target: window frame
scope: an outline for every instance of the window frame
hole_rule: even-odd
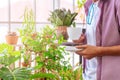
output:
[[[10,25],[15,24],[22,24],[22,22],[16,21],[17,22],[11,21],[11,0],[8,0],[8,21],[0,21],[0,24],[8,24],[8,32],[11,32],[12,26]],[[35,19],[36,25],[41,24],[50,24],[50,22],[39,22],[41,21],[37,22],[36,21],[36,0],[34,0],[33,6],[34,5]],[[53,4],[52,7],[53,5],[53,10],[58,9],[56,8],[60,8],[61,2],[60,4],[60,0],[53,0]],[[72,56],[72,62],[71,62],[74,67],[75,63],[75,53],[73,53]],[[75,0],[73,0],[73,5],[72,3],[73,9],[74,12],[75,10]],[[81,25],[83,23],[76,23],[77,25]]]

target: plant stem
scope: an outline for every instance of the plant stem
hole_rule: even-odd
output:
[[[15,76],[9,66],[8,67],[8,68],[13,77],[14,80],[16,80]]]

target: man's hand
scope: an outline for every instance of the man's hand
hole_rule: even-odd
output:
[[[76,52],[78,55],[81,55],[85,58],[90,59],[97,56],[101,56],[100,55],[101,52],[100,47],[93,46],[89,45],[79,45],[81,46],[76,46],[76,48],[81,49],[83,49]]]
[[[80,38],[78,39],[80,40],[73,40],[74,43],[83,43],[84,42],[86,38],[85,34],[81,34]]]

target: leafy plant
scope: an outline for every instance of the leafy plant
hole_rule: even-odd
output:
[[[63,70],[62,68],[60,72],[61,80],[83,80],[82,75],[82,69],[81,65],[77,65],[74,67],[73,67],[71,65],[67,66],[66,67],[64,66]]]
[[[67,54],[64,50],[64,48],[57,46],[59,45],[64,41],[62,37],[58,39],[56,36],[55,32],[56,31],[48,26],[46,26],[41,32],[37,33],[37,35],[35,39],[33,39],[30,35],[29,38],[26,37],[27,42],[25,43],[23,42],[25,46],[24,48],[25,48],[27,52],[31,52],[29,54],[33,52],[37,55],[35,59],[34,59],[37,64],[36,65],[34,68],[35,69],[37,73],[33,74],[31,78],[42,78],[53,79],[53,77],[55,78],[59,78],[55,76],[58,76],[54,73],[58,73],[59,69],[60,71],[62,67],[61,62],[63,59],[64,61],[64,56],[62,55]],[[58,40],[56,44],[56,42],[57,38]],[[41,75],[42,76],[37,76],[37,75]]]
[[[24,49],[24,53],[31,54],[33,53],[37,56],[32,60],[30,61],[36,62],[36,64],[33,68],[33,72],[35,72],[30,75],[31,80],[32,79],[49,80],[62,80],[60,79],[64,80],[63,77],[65,77],[60,74],[61,70],[67,70],[64,68],[69,68],[70,62],[69,64],[69,60],[65,60],[65,56],[70,54],[68,53],[64,50],[64,47],[61,47],[60,44],[65,41],[64,40],[63,37],[59,36],[58,38],[56,35],[55,28],[51,28],[50,26],[46,25],[43,29],[38,32],[35,31],[34,18],[33,12],[31,12],[32,10],[28,11],[25,11],[25,14],[28,14],[26,15],[24,15],[23,28],[22,28],[19,30],[21,39],[22,39],[22,42],[24,46],[23,49]],[[31,15],[28,15],[29,13]],[[30,23],[31,22],[33,23]]]
[[[32,10],[29,10],[26,8],[23,16],[24,18],[22,26],[23,26],[22,29],[19,29],[20,36],[22,40],[23,44],[27,44],[25,43],[29,41],[27,41],[29,37],[30,38],[31,38],[35,32],[35,22],[34,15]]]
[[[66,26],[70,27],[71,25],[75,26],[75,21],[74,23],[75,18],[77,15],[78,14],[74,12],[73,14],[69,9],[67,11],[64,7],[63,9],[56,9],[53,11],[51,13],[50,17],[48,19],[55,27],[58,26]]]
[[[23,60],[22,65],[24,67],[28,67],[30,65],[31,61],[30,62],[31,54],[24,49],[21,49],[22,56]]]
[[[28,80],[29,79],[30,71],[25,68],[17,68],[13,70],[11,70],[11,69],[6,67],[2,67],[0,70],[0,78],[2,78],[4,80]]]
[[[10,65],[14,63],[16,62],[14,61],[18,61],[16,60],[20,59],[20,52],[18,51],[14,51],[14,50],[13,46],[6,44],[0,44],[0,62],[1,66],[0,71],[0,78],[2,78],[4,80],[25,80],[29,78],[30,72],[30,71],[25,68],[11,68]]]

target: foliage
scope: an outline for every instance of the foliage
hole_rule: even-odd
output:
[[[6,44],[0,44],[0,62],[1,66],[0,71],[0,78],[2,78],[4,80],[25,80],[29,78],[29,75],[30,71],[25,68],[11,68],[10,65],[19,59],[20,59],[20,52],[18,51],[14,51],[14,50],[13,46]]]
[[[55,33],[55,30],[51,28],[48,26],[46,26],[41,32],[37,33],[36,37],[34,40],[30,35],[28,39],[26,36],[26,40],[27,41],[23,42],[25,46],[24,48],[25,48],[28,53],[29,51],[29,54],[33,52],[38,55],[34,60],[35,60],[37,64],[34,68],[36,71],[39,71],[31,76],[34,78],[38,78],[38,76],[35,75],[41,74],[43,75],[39,76],[39,78],[44,78],[42,77],[49,78],[47,77],[54,75],[52,76],[56,76],[56,74],[52,72],[54,71],[55,72],[57,73],[60,70],[62,69],[62,65],[61,64],[64,59],[64,56],[62,55],[67,54],[64,50],[64,48],[59,46],[57,45],[59,45],[64,41],[62,37],[61,37],[58,39]],[[56,42],[57,38],[58,40],[56,44]],[[40,73],[41,72],[43,73]]]
[[[30,62],[30,60],[31,54],[25,52],[27,51],[23,49],[22,51],[21,49],[22,57],[24,61],[23,63],[25,64],[29,64]]]
[[[25,42],[22,44],[26,44],[28,38],[31,38],[31,36],[35,31],[35,22],[34,15],[32,10],[28,10],[26,7],[24,14],[23,18],[24,16],[24,18],[22,26],[24,26],[22,28],[24,29],[19,29],[21,40],[22,38],[22,42]]]
[[[29,63],[30,56],[30,54],[31,56],[30,51],[28,47],[30,47],[27,45],[31,43],[29,43],[32,39],[33,41],[33,39],[35,36],[35,21],[34,14],[32,10],[33,9],[29,10],[26,8],[23,16],[21,17],[25,17],[24,18],[22,26],[22,29],[19,29],[19,31],[22,42],[25,46],[23,47],[26,47],[21,50],[22,56],[24,60],[25,63]]]
[[[82,6],[85,4],[86,0],[77,0],[77,2],[78,8],[84,7]]]
[[[11,70],[11,69],[6,67],[2,67],[0,70],[0,78],[2,78],[4,80],[26,80],[27,79],[28,80],[30,75],[30,71],[25,68],[17,68],[13,70]]]
[[[54,79],[55,77],[53,74],[49,73],[39,73],[31,75],[30,79],[31,77],[31,79],[40,78],[46,78],[44,77]]]
[[[8,66],[14,62],[19,58],[20,52],[18,51],[14,51],[14,50],[13,46],[6,44],[2,43],[4,44],[0,44],[0,64],[4,66]]]
[[[69,66],[63,68],[60,72],[61,80],[83,80],[82,75],[82,69],[81,65],[77,65],[74,69],[73,67],[69,65]]]
[[[63,37],[59,36],[58,38],[56,35],[55,28],[51,28],[50,26],[46,25],[43,29],[38,32],[35,31],[34,17],[33,12],[29,11],[25,11],[24,20],[23,24],[23,28],[19,30],[21,39],[22,39],[22,42],[24,46],[23,48],[23,52],[25,55],[29,54],[33,54],[37,56],[32,60],[30,61],[36,62],[36,64],[33,68],[33,71],[36,73],[32,73],[30,77],[32,79],[38,79],[36,78],[40,79],[55,80],[62,80],[60,79],[64,80],[63,77],[64,77],[62,73],[61,72],[62,70],[68,71],[64,68],[69,68],[70,65],[69,60],[70,59],[66,60],[65,59],[66,55],[70,55],[64,50],[64,47],[61,47],[60,44],[65,41],[64,40]],[[69,10],[69,14],[71,14],[71,12]],[[76,16],[75,15],[75,14],[72,14],[72,15]],[[72,68],[71,66],[70,69]],[[29,14],[31,15],[28,15]]]
[[[75,21],[74,23],[75,18],[77,15],[78,14],[74,12],[73,14],[69,9],[67,11],[64,7],[63,9],[56,9],[53,11],[51,13],[50,17],[48,19],[55,27],[58,26],[68,26],[68,27],[72,25],[75,26]]]

